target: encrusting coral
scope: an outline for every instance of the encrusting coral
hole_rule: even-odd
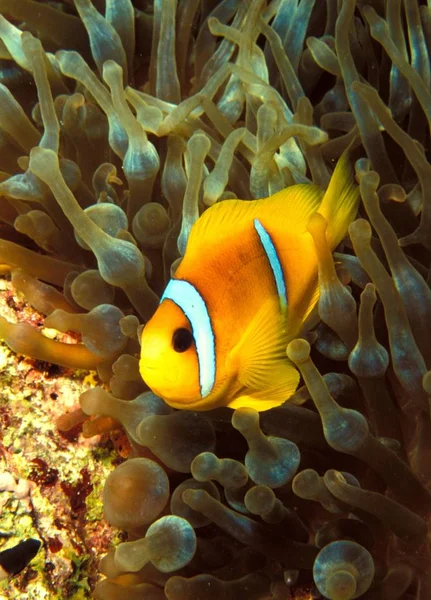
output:
[[[431,7],[419,0],[221,0],[76,0],[70,1],[0,0],[0,261],[30,305],[46,315],[45,325],[60,332],[75,331],[76,344],[52,339],[28,323],[13,324],[0,316],[0,338],[15,352],[67,367],[97,369],[102,385],[82,393],[80,408],[59,420],[63,430],[81,423],[86,436],[125,428],[132,456],[107,478],[103,498],[106,520],[129,536],[102,559],[93,598],[248,599],[322,597],[332,600],[428,600],[431,596],[429,517],[431,510],[431,354],[430,331],[431,169],[428,161],[431,117]],[[205,208],[229,198],[263,198],[293,184],[312,182],[326,188],[336,160],[352,142],[362,146],[362,158],[354,165],[363,203],[347,237],[332,256],[326,240],[326,219],[315,214],[307,225],[319,259],[319,325],[303,339],[292,340],[285,352],[301,373],[303,383],[286,405],[259,414],[250,408],[201,412],[174,411],[145,387],[138,370],[140,328],[153,314],[162,291],[181,260],[193,225]]]

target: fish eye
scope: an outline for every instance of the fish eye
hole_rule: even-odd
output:
[[[189,349],[192,344],[193,340],[192,333],[188,329],[184,328],[179,328],[174,331],[172,339],[172,345],[175,351],[179,353],[184,352]]]

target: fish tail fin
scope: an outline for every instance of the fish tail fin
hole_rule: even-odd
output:
[[[355,173],[352,152],[352,143],[343,153],[339,159],[318,211],[326,219],[327,223],[326,237],[330,247],[334,248],[338,245],[345,235],[350,224],[354,219],[356,215],[359,203],[360,196],[359,187],[355,180]]]

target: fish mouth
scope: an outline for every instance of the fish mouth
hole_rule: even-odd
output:
[[[148,363],[145,361],[141,360],[139,364],[139,370],[141,377],[145,383],[151,387],[150,383],[157,375],[158,368],[157,368],[156,364],[152,363]]]
[[[159,361],[148,361],[145,359],[140,360],[140,372],[142,377],[146,382],[146,374],[152,376],[156,374],[160,374],[160,377],[165,381],[170,384],[175,384],[178,378],[178,371],[170,372],[165,369],[161,366]]]
[[[148,364],[148,363],[144,363],[140,365],[141,370],[148,370],[153,371],[157,368],[154,366]]]

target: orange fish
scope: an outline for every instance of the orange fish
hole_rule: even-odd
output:
[[[220,406],[249,407],[262,411],[284,403],[295,392],[300,379],[298,371],[285,355],[286,344],[305,330],[311,313],[318,299],[317,259],[313,239],[306,229],[309,218],[315,212],[322,213],[328,224],[326,235],[331,250],[341,241],[356,213],[359,200],[359,189],[355,182],[353,169],[347,151],[339,160],[326,192],[314,184],[299,184],[291,186],[267,198],[253,201],[224,200],[207,209],[192,228],[183,260],[166,288],[156,312],[144,328],[141,341],[140,373],[148,386],[174,408],[192,410],[210,410]]]

